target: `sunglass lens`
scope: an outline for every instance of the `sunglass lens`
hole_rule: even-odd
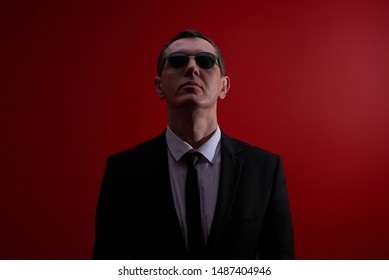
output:
[[[186,65],[187,65],[189,58],[186,54],[182,53],[174,53],[170,55],[168,59],[169,61],[170,66],[177,69],[184,67]]]
[[[196,57],[196,62],[198,65],[200,67],[204,69],[209,69],[213,67],[216,62],[216,60],[214,56],[212,54],[208,53],[199,53]]]

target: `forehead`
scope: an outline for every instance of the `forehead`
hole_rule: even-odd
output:
[[[183,38],[175,41],[166,49],[165,54],[168,54],[179,51],[193,54],[201,52],[210,52],[216,55],[216,51],[214,47],[207,41],[201,38]]]

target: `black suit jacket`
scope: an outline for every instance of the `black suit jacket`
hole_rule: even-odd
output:
[[[164,132],[157,137],[130,149],[109,157],[107,163],[98,201],[96,220],[96,237],[93,255],[93,259],[189,259],[176,212],[171,189],[168,166],[167,147]],[[292,225],[284,174],[280,158],[274,154],[229,137],[222,133],[221,140],[221,168],[219,192],[213,222],[206,247],[206,259],[254,259],[258,257],[262,259],[294,259],[294,247]]]

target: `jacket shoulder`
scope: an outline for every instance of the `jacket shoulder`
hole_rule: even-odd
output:
[[[155,155],[166,149],[166,144],[165,133],[162,134],[138,144],[131,148],[119,152],[111,155],[108,157],[108,161],[111,161],[117,163],[124,163],[130,161],[142,159],[151,155]]]
[[[246,142],[229,136],[222,133],[222,143],[226,148],[231,150],[238,155],[247,159],[257,161],[257,160],[266,161],[270,161],[276,163],[280,158],[280,156],[263,148],[256,146],[250,144]]]

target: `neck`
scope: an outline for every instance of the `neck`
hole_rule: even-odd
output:
[[[199,109],[189,110],[185,109],[173,110],[168,110],[168,123],[169,127],[176,135],[196,149],[206,142],[213,134],[217,128],[217,124],[216,109],[212,112],[206,111]]]

